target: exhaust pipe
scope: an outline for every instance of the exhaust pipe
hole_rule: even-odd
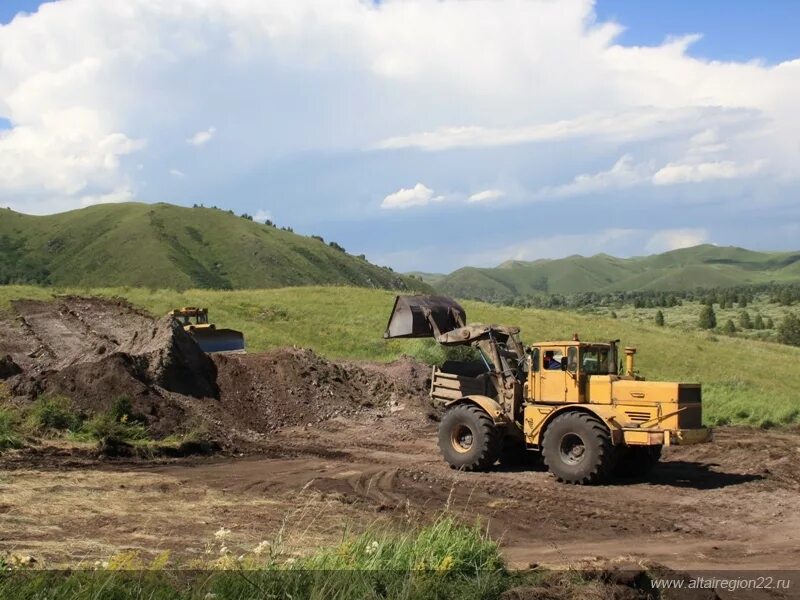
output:
[[[455,301],[449,298],[441,296],[397,296],[384,335],[384,339],[438,337],[442,334],[464,326],[466,322],[466,314],[463,308]]]
[[[627,347],[624,349],[625,353],[625,375],[630,377],[634,377],[634,356],[636,352],[636,347]]]

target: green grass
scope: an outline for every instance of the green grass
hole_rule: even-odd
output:
[[[42,396],[36,400],[30,408],[26,411],[24,425],[29,432],[35,434],[47,434],[53,432],[78,431],[83,425],[83,418],[75,411],[69,398],[62,396]]]
[[[94,571],[46,572],[10,570],[0,574],[0,596],[5,600],[20,600],[68,598],[72,600],[136,600],[143,599],[219,600],[253,598],[386,599],[471,599],[496,598],[519,579],[507,572],[497,543],[489,538],[482,526],[461,524],[449,515],[442,515],[430,525],[403,531],[374,526],[357,535],[345,535],[341,543],[332,548],[323,548],[297,558],[282,553],[256,554],[253,549],[238,556],[226,553],[220,557],[215,543],[212,548],[217,557],[207,564],[190,564],[191,571],[175,571],[187,566],[171,564],[165,554],[148,563],[134,550],[109,558],[102,569]]]
[[[22,439],[19,433],[19,416],[17,412],[11,409],[0,407],[0,451],[11,448],[19,448],[22,444]]]
[[[730,423],[756,425],[800,423],[800,390],[797,385],[800,375],[800,349],[767,342],[670,327],[670,313],[665,311],[668,327],[657,327],[652,321],[544,310],[501,307],[479,302],[463,302],[470,321],[520,325],[525,343],[553,339],[569,339],[575,331],[585,340],[621,339],[623,345],[638,346],[637,369],[649,379],[703,383],[705,420],[710,424]],[[292,345],[311,348],[328,358],[347,358],[389,361],[405,353],[434,363],[444,357],[443,349],[428,340],[383,340],[382,336],[393,303],[394,293],[389,291],[339,287],[312,287],[233,291],[190,290],[179,292],[133,288],[63,288],[58,290],[28,286],[0,286],[0,311],[10,309],[10,299],[23,297],[47,299],[55,293],[71,293],[121,296],[157,315],[181,305],[201,305],[210,307],[212,320],[219,325],[244,331],[249,351],[262,351],[274,347]]]
[[[151,287],[231,289],[280,287],[289,285],[336,284],[395,289],[429,289],[426,284],[370,263],[362,257],[346,253],[318,239],[299,235],[211,208],[188,208],[165,204],[122,203],[98,206],[47,216],[30,216],[4,209],[0,215],[0,283],[16,282],[61,285],[131,285]]]

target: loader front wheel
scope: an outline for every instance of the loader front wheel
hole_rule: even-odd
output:
[[[501,441],[500,432],[489,415],[477,406],[468,404],[460,404],[448,410],[444,415],[439,426],[439,447],[446,462],[453,468],[469,471],[480,471],[487,470],[497,461]]]
[[[542,447],[545,464],[558,481],[574,484],[594,484],[604,482],[613,470],[615,454],[608,429],[602,421],[588,413],[570,412],[555,418],[545,431]]]

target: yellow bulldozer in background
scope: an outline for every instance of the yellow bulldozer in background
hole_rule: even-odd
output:
[[[217,329],[213,323],[209,323],[208,308],[184,307],[170,311],[168,315],[181,325],[186,332],[191,336],[202,350],[207,353],[224,352],[245,352],[244,336],[242,332],[230,329]]]
[[[613,475],[642,476],[658,462],[663,446],[711,441],[711,430],[702,426],[701,384],[646,381],[634,373],[634,348],[624,348],[626,359],[624,370],[618,365],[618,340],[603,342],[581,342],[576,334],[570,341],[539,342],[525,348],[519,338],[519,328],[496,325],[466,324],[465,310],[450,298],[427,296],[397,296],[384,338],[432,337],[445,346],[472,346],[479,357],[474,361],[447,362],[433,371],[430,396],[445,409],[439,428],[439,448],[451,467],[466,470],[487,470],[496,462],[518,465],[538,455],[559,481],[577,484],[603,483]]]

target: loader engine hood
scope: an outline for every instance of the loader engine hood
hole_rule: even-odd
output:
[[[396,299],[384,335],[385,339],[435,337],[461,327],[466,323],[466,313],[459,303],[449,298],[441,296],[408,296],[398,295]]]

